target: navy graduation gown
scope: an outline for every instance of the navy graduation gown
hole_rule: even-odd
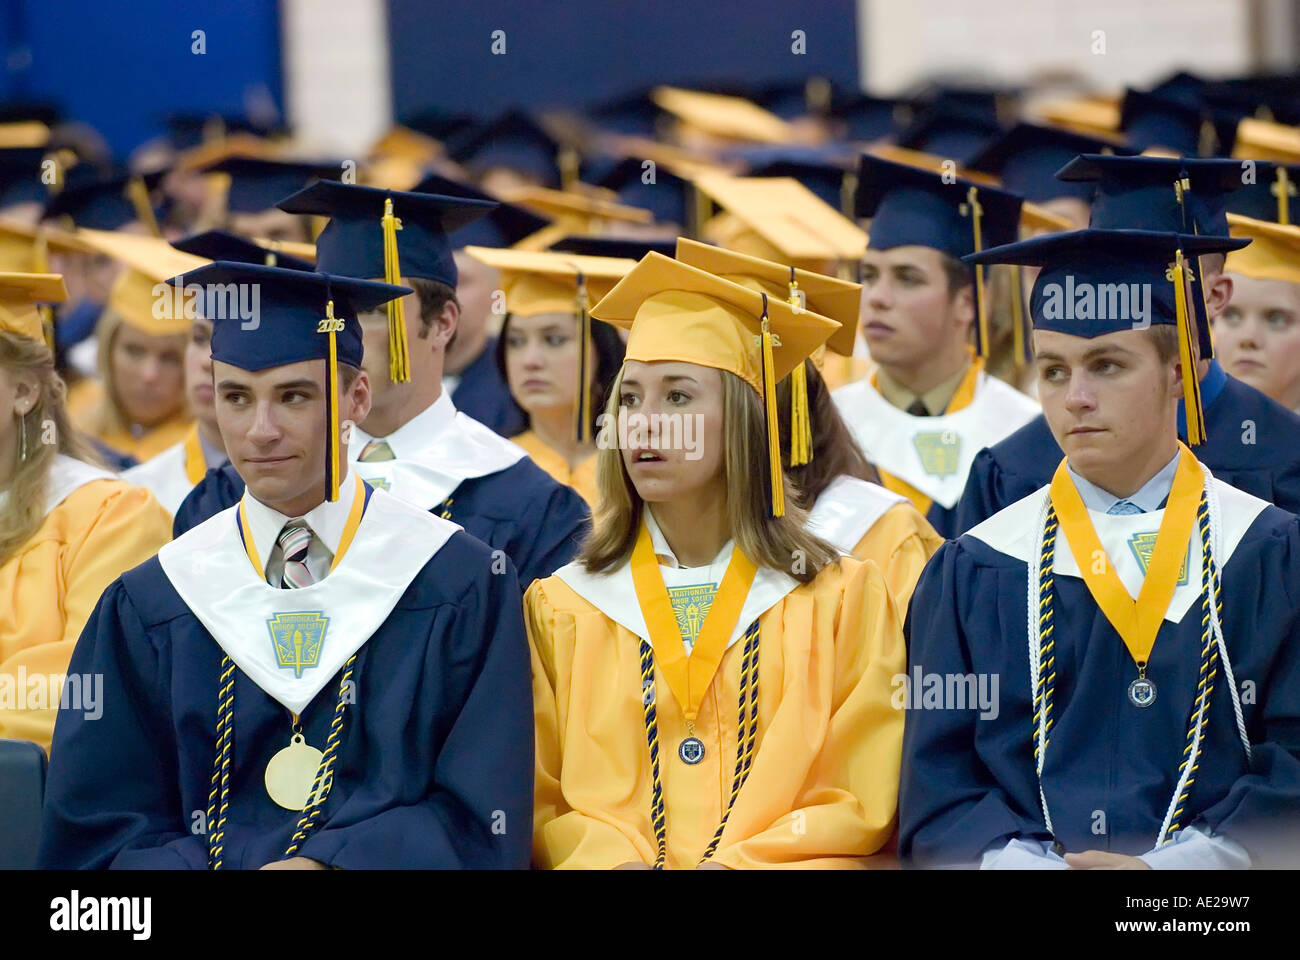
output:
[[[493,575],[487,548],[458,530],[416,575],[390,615],[358,652],[354,667],[355,699],[346,708],[334,782],[317,826],[296,854],[339,868],[527,868],[531,836],[533,737],[528,654],[515,571]],[[103,717],[90,721],[77,711],[62,711],[56,724],[38,862],[45,868],[207,868],[207,839],[203,832],[213,765],[221,648],[182,601],[155,557],[121,577],[106,590],[75,648],[70,671],[103,675]],[[300,816],[271,802],[263,782],[266,764],[290,739],[290,713],[236,669],[233,763],[224,857],[225,868],[256,868],[282,857]],[[338,696],[337,673],[300,716],[307,742],[323,749]]]
[[[462,371],[460,379],[451,396],[457,409],[507,438],[517,435],[527,429],[527,416],[514,400],[495,362],[495,338],[489,338],[479,356]]]
[[[1290,512],[1300,512],[1300,417],[1249,385],[1227,375],[1215,360],[1202,383],[1208,442],[1191,450],[1219,479]],[[964,492],[956,508],[955,529],[943,532],[950,537],[969,530],[998,511],[1050,482],[1063,454],[1042,414],[1000,442],[976,454]],[[1180,401],[1180,435],[1186,440]]]
[[[555,481],[526,456],[510,467],[492,474],[462,481],[439,509],[430,511],[453,521],[491,547],[504,551],[518,571],[519,582],[525,588],[536,579],[543,579],[573,559],[590,526],[590,512],[585,502],[574,490]],[[183,501],[174,518],[173,531],[174,538],[240,500],[245,485],[233,466],[229,464],[210,471]]]
[[[930,709],[915,684],[909,696],[900,787],[900,854],[920,865],[974,864],[984,851],[1015,838],[1050,840],[1041,811],[1034,759],[1026,609],[1027,564],[967,534],[942,546],[921,576],[906,619],[910,677],[975,675],[998,680],[995,716],[972,709]],[[1143,710],[1128,702],[1127,687],[1137,673],[1129,653],[1077,575],[1054,577],[1055,663],[1054,716],[1042,781],[1056,838],[1071,853],[1095,848],[1136,856],[1152,849],[1175,787],[1198,678],[1201,625],[1199,600],[1178,623],[1162,622],[1147,673],[1158,685],[1158,699]],[[1207,827],[1246,847],[1255,866],[1296,865],[1300,849],[1300,520],[1271,506],[1256,517],[1222,570],[1223,630],[1239,690],[1253,753],[1249,768],[1239,737],[1224,668],[1220,663],[1197,774],[1180,823]]]

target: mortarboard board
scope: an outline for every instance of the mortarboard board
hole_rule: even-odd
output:
[[[310,182],[317,180],[337,181],[342,173],[342,164],[274,159],[264,157],[230,156],[204,167],[203,171],[209,173],[223,173],[230,176],[230,185],[227,195],[227,211],[234,213],[258,213],[275,207],[278,201],[301,189]]]
[[[1247,217],[1229,213],[1227,217],[1232,237],[1250,240],[1249,246],[1228,253],[1224,271],[1261,279],[1279,280],[1300,285],[1300,227]]]
[[[436,108],[429,108],[410,114],[400,121],[402,125],[444,144],[459,138],[465,138],[482,125],[476,116],[466,113],[447,111]]]
[[[51,154],[43,147],[0,147],[0,207],[31,203],[45,203],[49,196],[49,190],[42,177],[44,172],[43,163]]]
[[[277,249],[273,244],[263,245],[239,235],[219,230],[211,230],[173,241],[171,245],[180,251],[211,260],[257,264],[299,270],[315,270],[314,262]]]
[[[1231,154],[1234,158],[1272,161],[1286,163],[1300,162],[1300,130],[1293,126],[1247,117],[1239,121]]]
[[[1086,136],[1101,137],[1111,137],[1120,136],[1120,104],[1118,100],[1097,96],[1085,96],[1076,98],[1042,101],[1034,105],[1032,119],[1036,122],[1054,125]]]
[[[854,179],[850,172],[857,153],[848,153],[846,147],[807,147],[792,146],[752,148],[728,155],[744,160],[748,168],[746,176],[755,177],[790,177],[796,179],[832,208],[842,212],[851,209],[851,191]]]
[[[796,132],[788,123],[754,103],[739,97],[666,86],[656,87],[652,94],[655,103],[681,121],[710,135],[727,139],[765,143],[788,143],[797,140]]]
[[[915,113],[913,104],[909,101],[876,97],[864,93],[854,92],[849,94],[837,94],[832,97],[830,116],[844,125],[844,138],[853,141],[872,141],[891,135],[910,122]]]
[[[322,272],[365,279],[383,278],[394,285],[409,277],[439,282],[454,289],[459,279],[447,233],[486,214],[495,206],[495,202],[440,195],[395,191],[333,181],[319,181],[280,201],[277,206],[286,212],[330,217],[329,221],[316,240],[317,268]],[[400,299],[388,303],[391,373],[394,383],[410,380],[404,310]]]
[[[1300,224],[1300,164],[1275,163],[1260,160],[1249,166],[1242,164],[1243,180],[1249,169],[1253,182],[1243,184],[1241,188],[1230,194],[1227,199],[1228,212],[1255,219],[1284,224]]]
[[[596,104],[583,110],[585,117],[598,129],[622,135],[655,138],[662,137],[666,116],[665,111],[655,103],[648,88]]]
[[[967,262],[978,264],[1008,263],[1041,267],[1029,301],[1033,328],[1092,338],[1149,324],[1170,324],[1178,326],[1189,443],[1204,443],[1204,416],[1194,369],[1189,305],[1186,301],[1185,278],[1197,256],[1236,250],[1250,241],[1161,231],[1090,229],[1044,236],[992,249],[966,257]],[[1133,308],[1130,290],[1151,291],[1144,311]],[[1096,292],[1102,290],[1114,292],[1103,297]]]
[[[490,123],[470,129],[463,135],[452,138],[445,143],[450,156],[478,176],[495,167],[503,167],[525,174],[545,186],[558,187],[561,182],[561,171],[558,156],[562,146],[535,121],[523,111],[514,109],[505,112]]]
[[[673,241],[584,235],[570,235],[549,246],[548,252],[577,254],[583,256],[618,258],[636,261],[642,258],[647,253],[653,251],[669,256],[673,255],[676,248]]]
[[[64,302],[68,298],[62,275],[58,274],[15,272],[0,272],[0,330],[6,330],[37,341],[46,342],[45,320],[38,305]]]
[[[593,416],[587,355],[590,341],[590,304],[605,295],[635,264],[634,260],[580,254],[467,247],[465,252],[479,261],[499,270],[508,313],[524,317],[553,313],[575,314],[578,318],[579,361],[578,392],[575,408],[575,435],[583,442],[589,441]]]
[[[412,188],[415,193],[436,194],[497,203],[485,216],[449,230],[449,237],[453,250],[472,245],[488,247],[511,247],[550,225],[551,221],[514,204],[497,201],[488,194],[470,185],[436,174],[429,174]]]
[[[1034,202],[1046,202],[1059,197],[1072,197],[1089,202],[1094,189],[1090,184],[1062,181],[1056,178],[1055,173],[1079,154],[1103,154],[1107,149],[1120,153],[1128,152],[1120,141],[1087,136],[1069,130],[1020,122],[1008,132],[987,145],[968,161],[970,168],[999,176],[1004,188]]]
[[[156,236],[159,232],[157,218],[148,193],[161,182],[164,173],[160,171],[142,175],[123,173],[104,175],[89,165],[79,164],[68,171],[63,187],[47,201],[41,217],[45,220],[66,218],[75,226],[99,230],[115,230],[138,220]]]
[[[157,286],[176,276],[209,264],[208,260],[176,249],[161,238],[116,232],[83,229],[77,231],[76,238],[95,251],[108,255],[125,266],[111,287],[106,306],[120,316],[123,322],[147,334],[161,336],[185,333],[190,330],[192,317],[186,317],[184,310],[177,310],[174,299],[158,296]]]
[[[671,170],[665,164],[638,156],[620,158],[607,158],[604,164],[597,162],[594,170],[588,171],[587,178],[596,185],[614,191],[620,202],[629,206],[649,210],[656,222],[686,226],[690,199],[690,184],[686,179]]]
[[[782,516],[785,511],[775,385],[827,340],[838,327],[834,321],[693,266],[656,253],[648,253],[592,310],[592,316],[629,330],[625,360],[645,362],[674,361],[691,363],[728,372],[742,379],[763,398],[767,422],[768,462],[772,516]]]
[[[169,279],[168,284],[200,291],[204,305],[234,287],[248,286],[257,291],[257,324],[249,325],[241,316],[226,316],[223,310],[204,310],[212,325],[211,358],[251,372],[319,358],[326,361],[326,402],[329,422],[326,463],[326,497],[337,501],[340,468],[337,367],[339,361],[360,369],[363,355],[362,336],[357,315],[412,292],[406,287],[322,273],[250,264],[219,261]]]
[[[965,110],[953,105],[942,105],[928,108],[917,115],[909,125],[897,135],[897,144],[902,147],[952,159],[964,164],[994,138],[1000,135],[1001,129],[995,120],[975,111]]]
[[[608,222],[638,223],[647,224],[653,222],[653,214],[649,210],[625,205],[598,194],[580,193],[575,190],[556,190],[540,187],[522,187],[504,194],[502,199],[540,215],[552,218],[566,232],[592,232]]]
[[[1120,127],[1134,148],[1142,150],[1165,148],[1179,155],[1196,156],[1225,156],[1230,154],[1235,140],[1236,118],[1212,110],[1196,99],[1192,99],[1175,91],[1173,95],[1141,91],[1129,88],[1126,92],[1120,111]]]

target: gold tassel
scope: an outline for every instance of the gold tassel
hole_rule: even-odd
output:
[[[388,301],[386,306],[389,338],[390,370],[390,380],[394,383],[408,382],[410,377],[407,333],[404,314],[403,297]],[[401,284],[401,276],[396,231],[402,229],[401,221],[394,215],[392,198],[386,198],[381,224],[383,236],[385,282],[391,284]]]
[[[1183,394],[1188,441],[1191,446],[1205,443],[1206,435],[1195,352],[1196,340],[1192,329],[1186,290],[1186,267],[1182,250],[1177,250],[1175,263],[1167,275],[1175,284],[1176,317],[1179,336],[1179,354],[1182,371]]]
[[[40,274],[47,274],[52,272],[49,258],[48,239],[44,231],[38,228],[36,234],[33,250],[33,272]],[[55,343],[53,307],[49,305],[41,305],[37,307],[41,320],[43,334],[47,345],[51,351],[55,350]]]
[[[1032,342],[1030,325],[1026,322],[1027,314],[1025,309],[1022,273],[1020,265],[1011,265],[1010,276],[1012,286],[1011,295],[1011,307],[1013,323],[1013,343],[1016,369],[1022,369],[1028,366],[1032,359],[1030,346]]]
[[[1289,200],[1292,190],[1287,170],[1282,164],[1276,166],[1276,179],[1275,190],[1277,194],[1277,222],[1282,225],[1289,225]]]
[[[765,412],[766,416],[769,468],[771,487],[771,512],[773,517],[782,517],[785,513],[782,466],[780,458],[779,427],[776,402],[776,387],[774,375],[773,340],[767,308],[767,296],[764,292],[762,296],[763,309],[761,319],[761,354]]]
[[[588,358],[591,339],[591,319],[589,313],[589,301],[587,287],[583,275],[578,273],[576,302],[579,325],[579,378],[577,400],[575,407],[576,424],[575,431],[579,444],[591,443],[592,411],[592,397],[591,382],[593,371],[589,368]]]
[[[976,356],[987,356],[989,349],[989,324],[987,312],[987,299],[984,287],[984,269],[982,264],[976,264],[975,269],[975,289],[977,313],[977,331]],[[982,206],[979,202],[977,188],[972,185],[968,191],[967,200],[972,218],[973,226],[974,253],[982,252]]]
[[[790,462],[792,466],[803,466],[813,459],[812,445],[812,434],[805,363],[801,362],[790,372],[791,386],[790,436]],[[790,272],[788,301],[797,313],[804,307],[795,276],[795,269],[792,265]]]
[[[145,226],[154,237],[161,237],[162,233],[150,202],[146,185],[140,177],[131,177],[128,181],[126,187],[126,195],[135,210],[137,217]]]
[[[326,315],[323,325],[328,335],[327,380],[327,389],[326,393],[328,438],[327,439],[326,494],[329,501],[337,501],[339,497],[339,470],[340,460],[337,361],[337,350],[336,331],[342,328],[342,321],[334,317],[332,299],[326,305]]]

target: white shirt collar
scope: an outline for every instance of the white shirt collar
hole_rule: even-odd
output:
[[[339,500],[332,502],[325,500],[301,517],[333,556],[337,553],[359,486],[354,474],[349,472],[341,479],[339,491]],[[263,566],[262,574],[266,575],[270,559],[278,537],[285,524],[293,519],[265,505],[251,495],[246,489],[243,499],[245,514],[257,554]]]
[[[653,515],[653,511],[650,504],[646,504],[643,512],[655,554],[661,565],[676,569],[689,569],[680,564]],[[728,540],[708,567],[695,569],[707,569],[711,579],[721,580],[721,573],[716,578],[712,574],[719,565],[724,573],[730,561],[734,540]]]
[[[1177,451],[1171,460],[1136,492],[1128,497],[1120,498],[1093,484],[1071,469],[1067,463],[1067,469],[1086,508],[1099,512],[1105,513],[1122,500],[1133,504],[1145,512],[1157,511],[1170,494],[1181,451]]]
[[[449,393],[444,389],[437,400],[386,437],[374,437],[359,427],[354,428],[355,437],[349,447],[349,460],[356,461],[365,445],[372,440],[381,440],[387,443],[395,459],[410,459],[420,450],[428,445],[454,422],[457,412]]]

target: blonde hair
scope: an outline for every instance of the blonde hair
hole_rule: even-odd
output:
[[[102,399],[92,409],[84,414],[86,431],[93,436],[102,437],[113,434],[130,432],[133,423],[117,395],[112,369],[112,357],[117,335],[125,323],[120,313],[106,305],[102,311],[96,325],[95,337],[99,345],[96,358],[97,371],[103,387]]]
[[[723,456],[729,531],[737,546],[756,566],[783,571],[803,583],[811,582],[825,566],[838,562],[839,550],[805,530],[807,512],[799,507],[790,481],[784,476],[786,512],[782,518],[770,517],[771,492],[767,468],[766,429],[762,402],[751,387],[735,375],[721,370],[723,389]],[[579,559],[591,573],[614,570],[629,562],[642,522],[643,503],[627,473],[620,448],[612,444],[597,451],[597,484],[600,496],[591,533],[583,545]],[[617,418],[623,371],[618,372],[605,407],[605,414]]]
[[[10,374],[35,373],[38,381],[36,402],[27,414],[18,419],[18,427],[26,436],[26,459],[20,458],[23,443],[21,435],[17,446],[4,509],[0,511],[0,563],[4,562],[37,531],[45,519],[49,479],[56,455],[60,453],[91,463],[97,463],[95,456],[71,426],[65,407],[65,385],[55,370],[53,354],[46,344],[7,330],[0,330],[0,367]],[[52,425],[57,443],[42,443],[42,436]]]

